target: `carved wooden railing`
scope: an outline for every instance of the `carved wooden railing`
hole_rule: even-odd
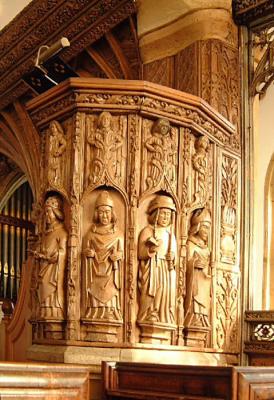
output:
[[[274,365],[274,311],[265,311],[262,310],[258,311],[247,311],[245,315],[245,319],[247,323],[248,327],[248,339],[245,343],[244,348],[244,352],[248,354],[249,360],[249,365],[254,365],[269,366]]]

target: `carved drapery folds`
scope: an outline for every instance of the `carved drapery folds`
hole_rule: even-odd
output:
[[[186,285],[185,308],[185,319],[184,323],[185,329],[185,340],[187,345],[192,345],[205,346],[207,341],[207,336],[211,326],[210,318],[211,300],[211,277],[210,252],[208,242],[211,225],[211,217],[209,211],[205,208],[195,210],[191,218],[189,233],[187,244]]]
[[[52,121],[49,128],[50,132],[49,133],[49,142],[48,157],[49,165],[48,180],[52,186],[60,186],[65,170],[65,165],[66,167],[65,161],[66,139],[63,130],[62,126],[60,125],[58,121]]]
[[[175,321],[176,268],[177,260],[177,245],[174,233],[176,207],[171,197],[158,195],[150,201],[147,211],[149,225],[145,226],[140,233],[138,244],[138,257],[139,261],[138,272],[138,286],[140,294],[137,321],[141,328],[141,341],[150,343],[168,340],[168,333],[176,328]]]
[[[32,319],[40,321],[39,332],[35,332],[35,335],[41,335],[47,338],[60,339],[64,338],[63,323],[66,317],[65,296],[65,273],[67,262],[67,251],[68,233],[64,225],[64,215],[62,197],[55,195],[51,195],[45,200],[44,207],[44,212],[42,218],[44,222],[37,248],[31,251],[34,259],[34,269],[32,279],[32,294],[31,298],[32,304]],[[49,331],[46,325],[50,326]]]
[[[146,134],[143,147],[144,151],[144,162],[146,165],[146,169],[142,172],[146,173],[144,190],[150,190],[159,187],[164,187],[167,183],[172,189],[176,183],[176,176],[177,170],[176,166],[177,162],[177,144],[176,131],[170,127],[170,124],[168,120],[163,118],[158,118],[153,124],[150,129],[145,123],[144,130]]]
[[[83,246],[83,270],[84,280],[83,307],[82,312],[87,328],[85,339],[92,341],[116,341],[116,331],[123,321],[121,307],[121,294],[122,280],[124,268],[124,234],[118,229],[119,221],[117,215],[117,210],[110,192],[106,190],[100,190],[95,200],[94,211],[92,221],[93,222],[87,233]]]
[[[237,146],[231,148],[231,137],[236,133],[232,125],[197,98],[171,89],[151,84],[113,82],[109,91],[109,81],[84,81],[80,79],[72,81],[52,90],[50,102],[42,96],[30,102],[27,109],[43,135],[42,146],[43,152],[40,201],[36,205],[37,210],[45,207],[49,199],[56,199],[62,218],[59,222],[61,235],[54,234],[47,218],[37,217],[37,241],[33,256],[37,276],[33,275],[32,291],[34,340],[61,339],[106,344],[110,346],[148,344],[153,347],[159,344],[198,347],[210,347],[215,344],[225,350],[229,344],[228,335],[233,335],[237,326],[239,295],[239,273],[233,268],[237,265],[239,201],[236,197],[239,174]],[[44,263],[43,247],[59,253],[52,258],[50,266],[56,280],[63,283],[61,306],[57,307],[57,296],[41,301],[41,288],[46,287],[48,281],[42,272]],[[228,309],[231,314],[229,327],[227,320]],[[216,319],[216,309],[221,310]],[[232,349],[237,354],[237,345]]]

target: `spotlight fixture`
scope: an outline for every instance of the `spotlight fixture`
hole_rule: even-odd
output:
[[[70,43],[68,39],[63,36],[61,39],[51,45],[52,46],[43,45],[38,49],[37,56],[35,61],[33,70],[29,73],[23,76],[23,80],[38,94],[40,94],[57,85],[68,78],[73,77],[78,77],[78,74],[59,57],[59,53],[64,49],[70,46]]]

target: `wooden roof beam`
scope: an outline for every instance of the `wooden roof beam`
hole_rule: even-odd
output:
[[[105,35],[106,38],[116,57],[119,63],[123,73],[125,79],[132,79],[132,75],[130,66],[118,42],[115,37],[111,32],[107,32]]]
[[[98,51],[91,47],[84,49],[93,60],[102,70],[106,75],[108,78],[113,79],[118,79],[118,78],[110,64],[100,55]]]

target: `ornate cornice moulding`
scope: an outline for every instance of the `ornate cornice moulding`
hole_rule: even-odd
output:
[[[45,44],[50,45],[63,36],[69,39],[71,46],[64,54],[63,58],[67,61],[74,57],[89,45],[101,37],[112,28],[136,11],[136,6],[134,0],[50,0],[34,0],[9,24],[3,29],[0,36],[0,108],[2,108],[26,92],[27,87],[21,80],[22,76],[33,68],[35,57],[39,47]]]
[[[202,134],[208,133],[215,140],[227,146],[231,146],[234,150],[238,152],[240,148],[239,138],[235,127],[205,101],[198,97],[170,88],[144,81],[124,80],[72,78],[30,101],[26,106],[34,122],[40,130],[53,118],[60,118],[64,115],[71,112],[76,109],[80,111],[89,109],[95,111],[99,109],[111,109],[118,112],[138,112],[158,116],[164,116],[182,125],[193,127],[196,130]]]

